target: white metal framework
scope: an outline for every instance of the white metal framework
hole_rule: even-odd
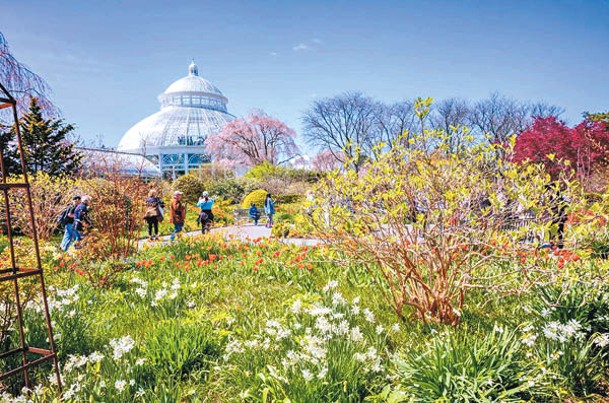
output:
[[[209,135],[219,132],[224,124],[236,118],[227,111],[228,100],[219,89],[199,75],[197,66],[193,61],[188,68],[189,74],[173,83],[158,98],[162,109],[137,123],[125,133],[118,146],[119,151],[142,154],[156,164],[164,175],[174,178],[211,161],[203,143]]]

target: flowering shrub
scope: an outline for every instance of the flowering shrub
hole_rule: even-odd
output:
[[[268,192],[262,189],[257,190],[253,191],[246,196],[240,206],[244,209],[249,209],[253,202],[259,210],[264,208],[264,203],[267,193]]]

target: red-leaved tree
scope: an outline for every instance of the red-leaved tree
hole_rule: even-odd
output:
[[[214,160],[231,160],[241,165],[253,167],[266,161],[276,166],[298,155],[298,148],[294,141],[295,131],[279,120],[269,116],[260,111],[252,114],[245,118],[236,119],[226,124],[221,132],[207,137],[206,146]]]
[[[572,169],[582,177],[586,177],[597,169],[606,165],[609,160],[609,124],[602,122],[596,122],[586,119],[575,127],[571,128],[555,117],[536,118],[531,128],[523,132],[516,140],[514,151],[514,161],[521,162],[528,160],[538,163],[543,163],[550,174],[554,176],[566,169]],[[569,167],[565,166],[564,161],[569,161]]]

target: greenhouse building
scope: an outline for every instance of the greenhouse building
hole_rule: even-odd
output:
[[[199,76],[198,67],[193,61],[188,68],[188,75],[174,82],[158,98],[161,105],[160,110],[137,123],[124,134],[118,146],[118,151],[144,155],[157,166],[165,177],[175,178],[203,165],[211,161],[203,143],[209,135],[220,131],[224,124],[236,118],[227,111],[228,100],[216,86]]]

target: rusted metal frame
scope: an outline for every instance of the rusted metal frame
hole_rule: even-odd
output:
[[[9,249],[11,262],[12,274],[9,278],[13,281],[15,303],[16,303],[17,322],[19,334],[19,339],[22,355],[22,366],[24,379],[26,388],[29,388],[29,375],[26,366],[28,362],[23,324],[22,308],[19,293],[19,287],[16,266],[13,235],[11,222],[12,224],[9,199],[9,192],[10,186],[3,189],[6,214],[7,235],[9,243]],[[6,173],[4,165],[4,154],[2,150],[0,150],[0,168],[2,171],[2,184],[6,185]],[[13,111],[15,111],[15,107],[13,104]]]
[[[18,272],[30,272],[34,270],[38,270],[39,269],[29,268],[23,268],[19,267],[11,268],[13,267],[10,268],[0,269],[0,274],[9,273],[10,273],[16,270]],[[0,281],[2,281],[1,278],[0,276]]]
[[[26,374],[28,369],[32,367],[42,363],[50,359],[56,360],[56,354],[53,353],[48,355],[44,356],[21,366],[13,369],[4,373],[0,374],[0,381],[15,374],[23,370]]]
[[[33,269],[35,270],[31,270],[23,272],[18,272],[11,274],[5,275],[0,277],[0,282],[27,277],[41,273],[41,269]]]
[[[0,169],[2,173],[2,181],[0,189],[4,195],[6,214],[7,232],[11,261],[11,269],[5,272],[13,274],[5,277],[5,281],[13,279],[18,324],[19,324],[20,341],[21,347],[6,353],[12,354],[21,352],[23,365],[0,375],[0,381],[23,370],[25,386],[29,388],[29,378],[28,369],[52,358],[57,381],[58,389],[60,396],[62,389],[61,380],[53,334],[43,274],[33,208],[23,149],[19,128],[19,121],[16,108],[17,102],[0,82],[0,89],[9,99],[1,98],[2,104],[0,109],[12,106],[18,148],[24,183],[14,184],[7,184],[6,180],[7,174],[5,170],[3,152],[0,148]],[[49,350],[25,346],[23,323],[18,281],[19,275],[28,276],[33,273],[39,275],[49,342],[51,349]],[[26,188],[26,193],[31,225],[33,230],[33,238],[36,254],[38,269],[30,270],[18,274],[15,260],[14,245],[12,234],[9,198],[9,190],[15,188]],[[27,351],[45,356],[28,363]]]
[[[50,350],[32,347],[26,346],[24,351],[28,352],[45,356],[52,354]],[[0,354],[0,359],[2,359],[12,355],[23,351],[24,349],[20,347],[18,347],[11,350],[4,352]]]
[[[0,190],[9,190],[15,188],[26,188],[30,185],[29,184],[23,183],[3,183],[1,184],[0,185]]]
[[[23,148],[20,132],[16,103],[13,106],[13,115],[15,123],[15,129],[23,176],[23,181],[26,185],[26,195],[33,238],[37,264],[39,271],[40,284],[43,304],[44,306],[44,314],[47,325],[47,332],[51,354],[44,358],[52,357],[54,366],[54,371],[56,376],[58,388],[60,395],[62,390],[61,379],[59,371],[59,364],[57,359],[56,350],[52,328],[52,323],[49,310],[42,266],[39,247],[39,243],[36,225],[34,217],[34,212],[27,171],[25,163],[25,154]]]

